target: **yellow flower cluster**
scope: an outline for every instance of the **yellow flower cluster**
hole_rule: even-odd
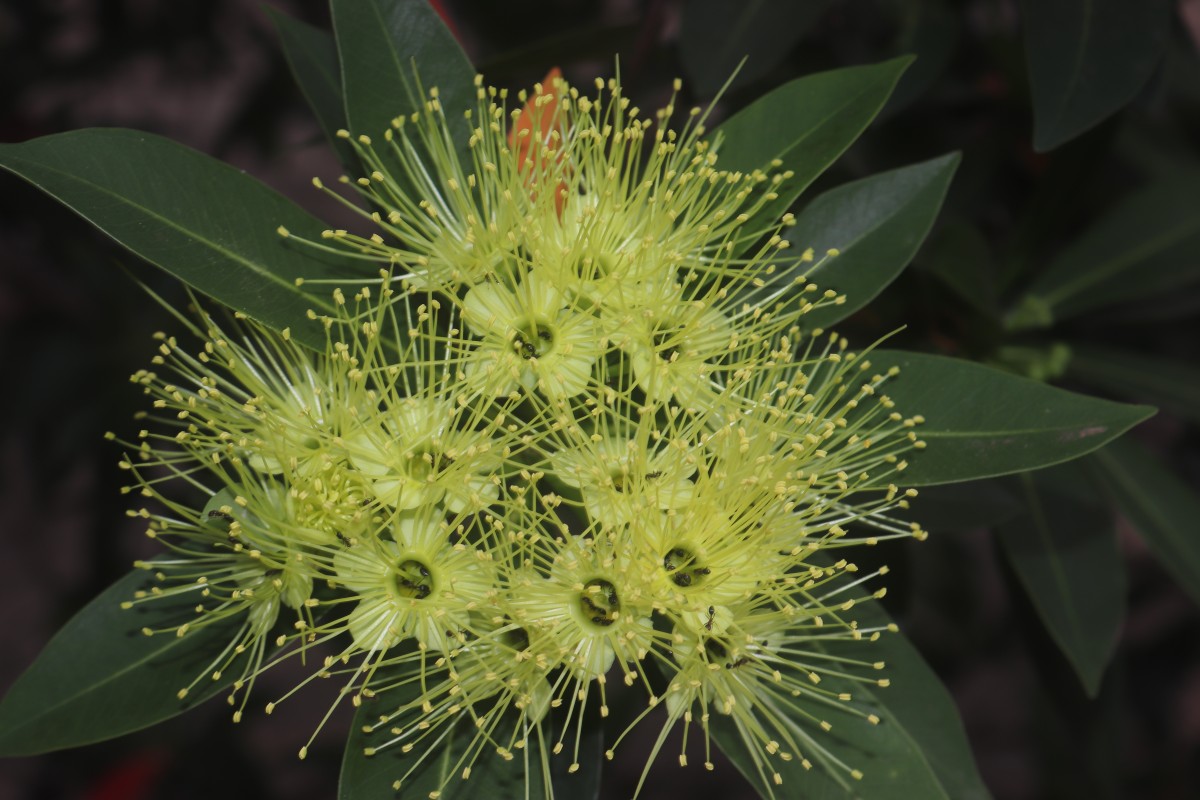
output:
[[[645,707],[612,743],[648,718],[660,721],[655,755],[675,726],[702,729],[708,769],[710,725],[732,721],[766,785],[779,781],[778,760],[820,765],[842,780],[860,775],[822,744],[830,707],[876,724],[847,691],[823,687],[823,677],[885,685],[878,662],[829,650],[830,641],[867,642],[883,631],[856,623],[855,602],[882,594],[839,548],[924,533],[895,515],[914,492],[896,487],[921,418],[901,416],[884,392],[888,379],[837,335],[803,328],[806,312],[841,299],[804,280],[814,254],[792,254],[780,232],[793,221],[761,218],[787,174],[771,164],[748,174],[720,169],[720,138],[706,138],[699,110],[673,128],[674,104],[645,120],[612,80],[585,94],[555,77],[506,111],[504,93],[479,85],[467,146],[458,148],[435,90],[420,113],[396,120],[378,147],[367,136],[351,137],[368,174],[345,182],[367,200],[373,231],[364,237],[337,230],[307,243],[281,230],[287,244],[352,253],[383,270],[349,298],[334,289],[335,315],[311,319],[325,330],[326,347],[317,353],[255,323],[200,316],[195,352],[164,335],[154,369],[133,376],[153,399],[152,419],[123,463],[153,507],[137,511],[170,552],[142,566],[154,573],[152,587],[128,605],[180,594],[196,598],[195,615],[163,635],[226,624],[231,640],[195,682],[231,673],[239,718],[256,675],[292,654],[319,654],[310,679],[336,676],[354,705],[372,697],[389,710],[372,725],[371,753],[394,747],[412,755],[399,788],[460,724],[472,739],[451,772],[466,778],[479,758],[531,756],[544,771],[558,753],[576,769],[582,729],[608,716],[613,692],[640,693]]]

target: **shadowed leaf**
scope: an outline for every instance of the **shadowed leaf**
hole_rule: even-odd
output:
[[[1144,84],[1163,54],[1169,28],[1171,3],[1166,0],[1025,0],[1021,5],[1035,116],[1034,145],[1039,152],[1050,150],[1095,125],[1127,103]]]
[[[1096,697],[1107,664],[1115,647],[1125,611],[1125,575],[1111,515],[1103,505],[1097,503],[1078,465],[1070,464],[1019,477],[1027,512],[997,527],[1000,541],[1017,575],[1047,629],[1078,674],[1089,696]]]

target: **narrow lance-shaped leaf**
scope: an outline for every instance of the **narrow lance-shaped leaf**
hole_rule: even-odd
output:
[[[276,230],[281,226],[305,238],[318,239],[325,225],[278,193],[244,173],[182,145],[151,134],[121,129],[88,129],[40,138],[19,144],[0,145],[0,166],[23,178],[66,205],[129,250],[235,310],[241,311],[275,329],[291,328],[294,337],[317,348],[325,346],[322,328],[305,318],[307,309],[330,310],[333,301],[312,295],[296,284],[296,278],[345,278],[365,274],[360,262],[325,254],[317,259],[311,250],[283,239]]]
[[[714,135],[722,140],[719,164],[721,168],[746,172],[768,168],[772,160],[780,159],[780,170],[791,170],[794,176],[777,187],[778,197],[763,210],[765,216],[782,214],[804,190],[858,138],[885,103],[912,58],[902,57],[878,64],[840,69],[799,78],[765,95],[721,124]]]
[[[895,365],[901,372],[885,384],[884,392],[895,401],[897,410],[908,416],[921,415],[927,420],[915,429],[927,446],[909,457],[910,464],[896,481],[913,486],[950,483],[1019,472],[1059,464],[1097,449],[1154,413],[1150,407],[1121,404],[1073,393],[969,361],[912,352],[877,350],[868,355],[873,371],[881,373]]]
[[[963,29],[968,22],[957,8],[952,8],[949,0],[927,0],[920,3],[905,7],[898,20],[897,36],[891,47],[892,52],[915,55],[916,59],[912,66],[903,76],[882,112],[880,117],[887,118],[906,108],[919,98],[924,97],[930,88],[948,69],[959,50]]]
[[[1129,437],[1123,437],[1087,458],[1086,467],[1105,489],[1105,496],[1111,498],[1120,510],[1137,528],[1143,540],[1194,601],[1200,604],[1200,500],[1195,492]]]
[[[1171,2],[1164,0],[1026,0],[1021,4],[1034,107],[1034,144],[1037,151],[1045,152],[1085,131],[1126,104],[1146,82],[1162,55],[1169,31]]]
[[[602,725],[595,725],[584,729],[580,737],[578,756],[579,767],[573,771],[571,762],[564,753],[557,758],[552,758],[550,774],[555,796],[569,798],[573,800],[599,800],[601,779],[604,765],[604,729]]]
[[[395,117],[410,114],[423,108],[429,97],[421,91],[436,87],[460,152],[464,154],[470,129],[462,113],[476,106],[473,68],[451,33],[426,0],[332,0],[331,7],[341,67],[346,115],[351,133],[380,139]]]
[[[1012,328],[1035,327],[1105,307],[1134,301],[1200,282],[1200,205],[1196,201],[1200,173],[1186,171],[1170,179],[1161,181],[1123,200],[1045,267],[1010,320]]]
[[[817,766],[805,770],[799,757],[788,761],[773,759],[771,763],[780,773],[782,784],[763,785],[741,739],[727,716],[714,712],[709,716],[716,741],[747,778],[778,798],[791,797],[839,799],[853,797],[863,800],[984,800],[990,796],[977,770],[957,712],[948,692],[903,633],[885,633],[876,642],[844,642],[824,646],[829,653],[868,662],[884,662],[884,669],[867,677],[885,677],[890,686],[878,687],[826,676],[821,683],[821,689],[851,694],[850,704],[864,714],[874,714],[881,720],[877,726],[849,712],[823,711],[832,727],[829,731],[815,730],[813,735],[848,767],[862,771],[862,780],[848,780],[848,790],[837,783],[828,771]],[[853,613],[863,629],[887,626],[892,621],[876,601],[859,602]],[[810,724],[797,718],[795,725]]]
[[[1094,497],[1078,465],[1070,464],[1019,477],[1027,508],[1026,512],[998,527],[999,539],[1019,579],[1047,630],[1077,672],[1089,696],[1095,697],[1117,641],[1125,610],[1125,577],[1111,514]]]
[[[190,630],[183,637],[169,633],[146,636],[141,629],[171,629],[194,618],[195,594],[160,598],[124,610],[121,605],[150,583],[149,573],[138,569],[118,581],[75,615],[56,635],[0,703],[0,756],[30,755],[97,742],[145,728],[183,712],[228,686],[242,670],[235,664],[217,682],[209,678],[214,660],[231,640],[241,620],[231,618]],[[180,700],[178,692],[202,676],[196,689]]]
[[[346,128],[346,115],[342,92],[342,83],[336,43],[331,33],[295,19],[269,6],[267,12],[279,33],[280,41],[294,77],[330,144],[345,167],[350,168],[357,164],[357,156],[347,142],[336,135],[338,130]]]
[[[802,318],[807,327],[829,327],[861,308],[888,286],[912,259],[933,224],[960,158],[956,153],[843,185],[819,196],[797,216],[796,224],[785,234],[793,249],[784,252],[797,256],[811,247],[817,262],[795,261],[777,273],[755,292],[757,298],[785,291],[796,277],[803,275],[823,290],[832,290],[847,298],[843,304],[817,307]],[[833,258],[825,255],[830,249],[839,251]]]

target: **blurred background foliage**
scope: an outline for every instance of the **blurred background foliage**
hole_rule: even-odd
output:
[[[982,774],[996,798],[1192,798],[1200,793],[1200,330],[1200,3],[1193,0],[570,0],[442,1],[438,4],[470,56],[492,84],[525,87],[557,64],[577,83],[619,69],[627,90],[644,109],[665,103],[673,77],[684,77],[684,103],[718,101],[718,119],[795,76],[912,53],[918,56],[878,121],[801,199],[801,205],[840,183],[960,150],[964,157],[940,220],[911,266],[882,295],[839,327],[858,345],[895,332],[888,345],[971,358],[1082,392],[1159,406],[1161,414],[1121,441],[1085,459],[1030,475],[926,490],[918,513],[935,534],[923,545],[890,545],[878,554],[893,567],[887,604],[956,697]],[[150,333],[168,322],[136,283],[179,299],[171,279],[135,263],[63,207],[13,178],[0,190],[0,358],[6,379],[0,398],[0,518],[6,556],[0,562],[0,601],[7,610],[0,686],[8,687],[64,619],[145,553],[136,527],[126,524],[114,449],[101,439],[104,430],[128,430],[142,401],[132,385],[114,378],[143,366],[151,351]],[[340,168],[294,84],[267,12],[251,0],[57,0],[0,6],[0,142],[95,125],[120,125],[158,132],[244,168],[336,225],[345,213],[308,188],[312,175],[335,176]],[[294,759],[293,727],[311,725],[327,698],[314,695],[270,719],[256,713],[235,729],[215,704],[152,731],[71,752],[0,763],[0,797],[108,800],[199,797],[322,798],[333,796],[342,736],[330,729],[304,763]],[[698,791],[754,796],[730,768],[718,773],[721,785],[663,763],[647,784],[646,798]],[[330,25],[324,0],[281,0],[271,5],[320,28]],[[601,787],[604,797],[627,797],[641,765],[618,763]]]

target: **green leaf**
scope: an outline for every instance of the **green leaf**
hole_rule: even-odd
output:
[[[911,103],[924,96],[950,66],[960,46],[965,19],[956,8],[950,8],[947,0],[925,0],[898,7],[897,39],[888,49],[893,53],[914,55],[916,60],[900,81],[882,112],[881,117],[888,117],[908,107]]]
[[[1150,401],[1184,419],[1200,424],[1200,368],[1173,358],[1149,355],[1121,349],[1093,346],[1072,346],[1067,372],[1069,377],[1126,397]]]
[[[580,738],[578,758],[580,767],[574,772],[570,771],[571,762],[565,751],[557,757],[552,756],[550,763],[550,774],[555,796],[572,800],[598,800],[600,796],[600,786],[604,763],[604,728],[599,725],[584,728]]]
[[[183,712],[224,689],[241,671],[235,666],[225,670],[226,677],[219,681],[207,679],[213,660],[232,639],[242,621],[234,618],[191,630],[181,638],[171,634],[143,635],[142,628],[173,628],[194,618],[195,596],[163,597],[123,610],[120,605],[153,580],[145,570],[133,571],[102,593],[65,624],[0,703],[0,756],[31,755],[100,741],[145,728]],[[176,694],[202,674],[206,678],[182,701]]]
[[[421,739],[410,753],[402,753],[402,742],[383,748],[384,742],[393,737],[387,732],[393,725],[405,729],[416,725],[424,714],[419,706],[409,709],[375,733],[369,734],[363,729],[421,696],[418,682],[410,681],[362,702],[355,716],[343,756],[339,786],[339,800],[363,800],[396,796],[395,783],[403,777],[401,797],[425,798],[432,792],[441,791],[440,800],[467,800],[478,796],[503,798],[542,797],[546,777],[541,763],[542,750],[534,739],[526,747],[513,750],[514,759],[506,761],[495,752],[495,744],[484,743],[467,755],[479,731],[469,714],[462,714],[456,722],[436,729],[434,735]],[[466,765],[471,765],[470,777],[465,781],[460,777]],[[365,754],[370,747],[382,748],[370,755]]]
[[[907,416],[922,415],[927,420],[915,430],[928,447],[920,451],[911,451],[908,468],[897,481],[912,486],[959,482],[1040,468],[1064,462],[1097,449],[1154,413],[1150,407],[1121,404],[1073,393],[969,361],[903,351],[876,350],[868,356],[875,373],[897,365],[901,374],[886,382],[883,391],[896,402],[896,410]]]
[[[887,664],[882,673],[891,683],[887,689],[830,677],[822,678],[822,689],[850,692],[856,709],[875,714],[882,720],[876,727],[849,713],[820,710],[833,726],[829,733],[817,729],[811,734],[849,767],[863,771],[862,781],[847,780],[850,790],[843,789],[820,765],[805,771],[799,760],[770,762],[782,774],[782,785],[762,784],[744,744],[727,716],[713,712],[711,722],[716,742],[750,781],[761,785],[765,796],[829,800],[853,797],[865,800],[981,800],[990,796],[978,773],[957,712],[947,690],[902,633],[885,633],[877,642],[837,643],[823,649],[845,657]],[[885,626],[892,622],[878,602],[859,602],[853,609],[862,628]]]
[[[465,151],[469,130],[463,111],[476,108],[475,72],[453,36],[426,0],[332,0],[331,7],[342,73],[346,115],[351,133],[379,138],[390,128],[391,119],[423,109],[429,88],[438,87],[441,104],[461,153]]]
[[[915,267],[934,275],[959,297],[978,311],[990,316],[995,316],[998,308],[998,291],[993,253],[986,239],[977,227],[965,222],[955,222],[942,226],[928,241]]]
[[[1102,217],[1082,236],[1045,267],[1037,281],[1030,288],[1026,302],[1041,305],[1047,313],[1046,324],[1052,319],[1065,319],[1106,306],[1129,302],[1169,291],[1200,280],[1200,205],[1195,201],[1200,174],[1186,170],[1171,179],[1159,182],[1127,198]]]
[[[924,529],[936,532],[945,531],[950,532],[991,526],[1009,520],[1024,509],[1021,500],[1000,480],[986,479],[953,484],[924,487],[911,503],[911,510],[905,517],[919,522]]]
[[[1025,0],[1021,5],[1033,98],[1035,150],[1046,152],[1090,128],[1122,107],[1140,90],[1162,57],[1169,31],[1171,2],[1162,0]]]
[[[737,70],[729,88],[746,85],[768,74],[804,36],[824,11],[829,0],[812,0],[802,3],[777,3],[760,0],[732,3],[727,0],[691,0],[684,8],[680,36],[680,57],[697,93],[705,98],[714,95]]]
[[[811,247],[819,261],[816,266],[800,261],[777,273],[761,291],[781,290],[792,283],[793,278],[802,274],[822,288],[846,296],[846,303],[816,308],[803,317],[806,328],[831,326],[864,306],[894,280],[915,254],[933,224],[961,156],[955,153],[853,182],[821,194],[801,212],[786,236],[797,253]],[[840,250],[837,256],[819,260],[829,249]]]
[[[782,162],[781,170],[791,170],[795,175],[778,187],[779,197],[761,211],[764,218],[780,214],[831,164],[855,141],[886,102],[900,77],[912,61],[912,57],[903,57],[878,64],[840,69],[799,78],[765,95],[721,124],[714,135],[722,140],[719,166],[724,169],[748,172],[757,169],[766,169],[774,158]]]
[[[0,165],[51,195],[137,255],[158,266],[211,297],[276,329],[290,327],[296,339],[316,347],[325,347],[321,327],[305,318],[307,309],[330,310],[333,302],[313,296],[295,285],[296,278],[348,278],[364,271],[353,259],[321,254],[284,239],[275,231],[280,225],[305,238],[318,239],[325,225],[281,195],[242,172],[177,143],[150,134],[122,129],[88,129],[49,136],[18,144],[0,144]]]
[[[1097,504],[1079,465],[1070,464],[1019,477],[1028,511],[998,527],[999,539],[1020,581],[1048,631],[1077,672],[1089,696],[1097,696],[1103,674],[1115,647],[1124,615],[1126,582],[1112,518],[1107,509]]]
[[[292,73],[328,140],[344,166],[350,168],[358,164],[357,155],[347,142],[336,135],[337,131],[347,127],[339,60],[336,44],[331,33],[293,18],[274,8],[267,7],[266,11],[275,26]]]
[[[1086,462],[1091,473],[1104,487],[1106,496],[1112,499],[1120,510],[1137,528],[1145,542],[1185,591],[1200,605],[1200,501],[1195,492],[1129,437],[1124,437],[1091,455]]]

